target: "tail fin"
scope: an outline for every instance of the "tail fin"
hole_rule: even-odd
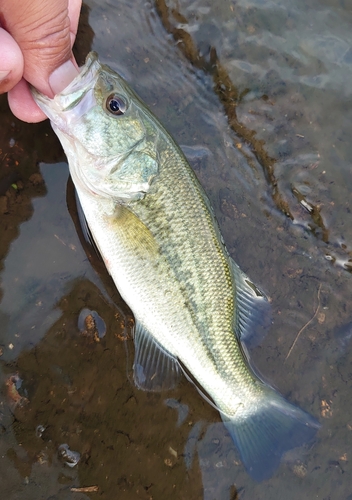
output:
[[[302,444],[312,439],[321,425],[310,415],[287,401],[272,390],[270,390],[267,401],[253,414],[243,419],[230,419],[222,414],[223,421],[239,451],[242,461],[248,473],[258,482],[269,478],[279,465],[282,456],[285,452]]]

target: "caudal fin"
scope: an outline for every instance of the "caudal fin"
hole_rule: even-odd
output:
[[[257,412],[241,420],[231,419],[222,414],[223,421],[239,451],[242,461],[247,471],[255,480],[259,482],[270,477],[279,465],[282,455],[287,451],[311,440],[319,429],[320,425],[312,416],[288,402],[274,391],[270,391],[269,396],[262,407],[258,408]]]

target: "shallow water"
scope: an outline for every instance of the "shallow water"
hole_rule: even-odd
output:
[[[101,60],[121,72],[182,146],[212,202],[229,251],[238,264],[271,298],[273,324],[251,355],[260,372],[290,400],[319,418],[322,426],[314,443],[287,453],[274,477],[258,485],[247,475],[218,415],[186,380],[171,393],[149,394],[137,390],[130,381],[131,329],[134,321],[93,251],[81,243],[65,157],[48,124],[26,125],[13,119],[2,96],[0,133],[1,323],[0,476],[4,499],[165,499],[325,499],[344,500],[352,498],[351,444],[351,354],[352,319],[348,303],[351,291],[352,233],[350,209],[351,113],[351,12],[347,2],[331,2],[271,1],[171,2],[110,1],[88,2],[77,44],[81,62],[91,47],[99,53]],[[88,326],[95,314],[103,320],[107,332]]]

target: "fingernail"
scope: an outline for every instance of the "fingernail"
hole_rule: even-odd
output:
[[[0,82],[4,80],[9,75],[11,71],[9,70],[5,71],[7,70],[3,71],[0,71]]]
[[[79,73],[78,69],[75,66],[71,60],[70,60],[61,65],[60,67],[53,71],[49,78],[49,84],[52,90],[55,95],[63,91],[72,81]]]

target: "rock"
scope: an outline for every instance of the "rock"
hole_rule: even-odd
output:
[[[9,201],[7,196],[0,196],[0,214],[5,214],[9,213]]]
[[[44,180],[41,174],[39,173],[33,173],[29,178],[29,182],[33,184],[34,186],[38,186],[39,185],[44,184]]]

